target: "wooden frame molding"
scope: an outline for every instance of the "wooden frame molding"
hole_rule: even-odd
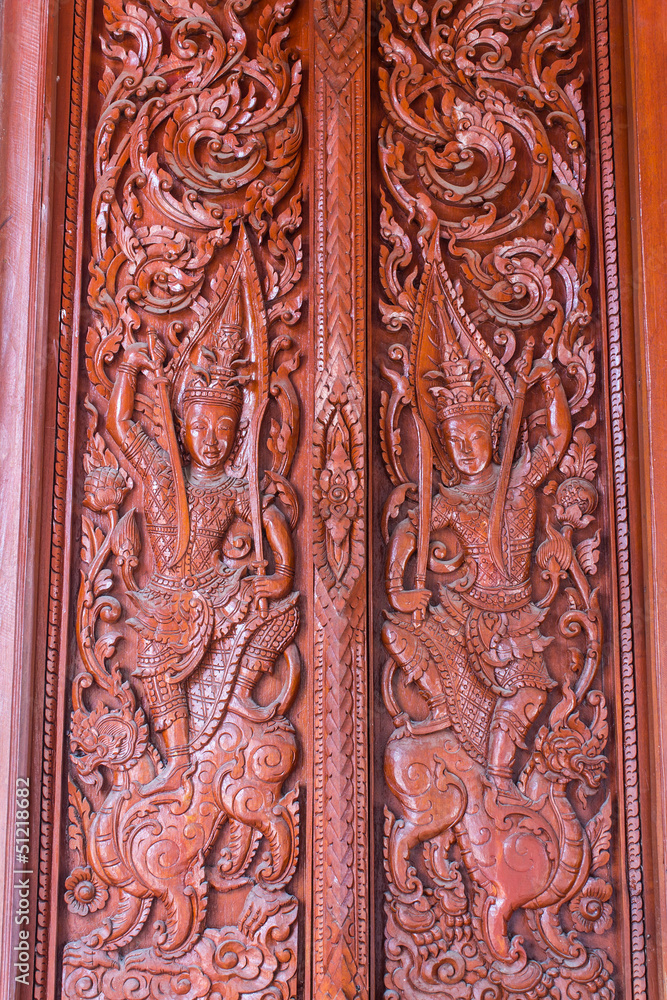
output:
[[[667,1000],[667,241],[665,237],[667,21],[663,0],[23,0],[0,0],[0,932],[0,1000],[72,1000],[89,992],[120,1000],[142,974],[148,1000],[185,990],[191,1000],[265,996],[285,1000],[426,1000],[427,996],[493,1000]]]
[[[57,5],[49,0],[38,0],[29,6],[10,0],[0,8],[0,138],[2,146],[0,177],[0,361],[4,375],[0,411],[3,444],[0,477],[0,502],[3,522],[0,545],[2,580],[0,646],[0,745],[3,749],[0,765],[0,856],[1,860],[0,935],[5,943],[0,960],[0,997],[11,998],[23,987],[16,986],[13,948],[18,941],[17,898],[13,868],[16,824],[17,780],[29,776],[33,719],[37,720],[34,681],[41,662],[38,611],[43,598],[40,556],[43,521],[42,470],[48,436],[45,427],[45,378],[49,353],[48,319],[50,284],[54,271],[50,242],[54,217],[52,148],[56,81]],[[33,787],[31,798],[31,846],[35,857],[38,799]],[[30,912],[35,915],[35,880],[31,881]],[[35,920],[30,927],[32,946]]]
[[[312,996],[365,999],[369,994],[369,926],[368,807],[367,578],[366,503],[366,203],[365,180],[366,144],[366,9],[363,0],[346,0],[338,5],[314,0],[311,44],[313,115],[312,235],[313,249],[312,296],[315,368],[314,459],[314,563],[316,604],[314,677],[314,762]],[[348,483],[343,523],[330,513],[325,483],[334,473]],[[336,550],[332,541],[342,523],[343,537]]]
[[[650,791],[653,819],[651,826],[653,863],[652,876],[654,898],[655,930],[650,952],[657,966],[656,990],[659,997],[667,996],[667,950],[664,943],[667,932],[667,598],[667,503],[664,473],[667,461],[667,431],[664,418],[667,407],[664,373],[667,362],[667,337],[665,331],[665,310],[667,303],[667,250],[664,209],[667,186],[667,165],[661,145],[667,133],[667,106],[663,100],[651,101],[646,96],[662,91],[667,70],[667,20],[663,6],[655,0],[626,0],[625,9],[630,169],[633,215],[633,240],[632,283],[637,355],[640,450],[642,481],[642,515],[644,566],[644,605],[646,618],[648,709],[650,741]]]

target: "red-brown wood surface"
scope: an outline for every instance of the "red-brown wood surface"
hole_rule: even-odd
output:
[[[472,6],[423,10],[395,3],[380,18],[378,175],[374,235],[380,282],[374,319],[375,399],[381,422],[374,496],[377,551],[386,552],[385,595],[375,579],[377,644],[376,675],[384,705],[377,710],[376,763],[382,810],[375,813],[376,836],[385,856],[385,984],[398,996],[424,997],[439,986],[452,997],[487,988],[501,995],[580,991],[584,996],[647,994],[634,647],[630,619],[630,568],[626,470],[606,5]]]
[[[667,111],[664,101],[647,99],[661,87],[667,65],[667,21],[662,3],[637,3],[631,0],[626,4],[628,110],[633,232],[632,293],[637,333],[637,359],[643,500],[644,608],[647,630],[647,718],[650,743],[647,770],[651,777],[652,823],[646,828],[653,836],[652,909],[655,914],[655,927],[651,949],[657,963],[658,987],[664,996],[667,986],[667,949],[665,945],[667,902],[667,765],[666,712],[667,700],[665,594],[666,567],[665,530],[667,511],[665,504],[665,463],[667,452],[664,418],[666,404],[664,375],[667,346],[665,335],[665,306],[667,302],[667,266],[664,233],[664,196],[667,180],[662,141],[667,132]]]
[[[143,995],[327,997],[661,997],[664,888],[661,623],[662,330],[660,101],[664,15],[627,2],[398,2],[239,3],[228,0],[71,0],[50,11],[5,4],[4,121],[14,140],[1,204],[17,221],[2,230],[5,466],[7,501],[5,679],[9,787],[4,834],[14,849],[15,777],[31,773],[28,986],[16,981],[6,954],[1,995],[39,998]],[[8,940],[18,943],[20,907],[9,850],[3,916]],[[631,275],[629,188],[634,194],[636,290]],[[648,580],[649,658],[643,656],[643,580]],[[637,125],[626,146],[625,72]],[[635,396],[633,317],[644,388]],[[639,430],[642,438],[644,533],[640,526]],[[20,305],[20,321],[8,322],[8,298]]]

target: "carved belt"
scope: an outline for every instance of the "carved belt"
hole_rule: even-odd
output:
[[[501,590],[488,590],[475,585],[464,593],[465,600],[480,608],[506,611],[517,609],[526,605],[532,597],[532,584],[528,582],[520,587],[508,588]]]
[[[213,566],[201,574],[178,577],[169,577],[158,574],[154,574],[148,582],[147,589],[154,587],[164,591],[175,592],[186,590],[192,590],[207,586],[220,579],[220,573],[217,567]]]

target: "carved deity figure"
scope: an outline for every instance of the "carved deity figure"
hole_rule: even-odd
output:
[[[139,934],[156,899],[164,906],[154,945],[166,975],[206,974],[209,990],[244,992],[246,978],[254,989],[293,974],[296,901],[286,890],[298,860],[298,788],[282,789],[297,760],[296,734],[287,714],[299,689],[300,655],[294,639],[299,626],[292,532],[298,513],[295,493],[285,476],[295,451],[296,398],[288,378],[299,357],[275,362],[292,344],[286,336],[269,345],[260,283],[247,235],[242,227],[232,261],[211,284],[211,299],[204,318],[181,340],[167,365],[165,346],[155,333],[124,348],[109,397],[105,428],[134,473],[131,481],[93,427],[89,434],[85,506],[108,521],[107,532],[84,516],[87,549],[77,608],[77,632],[82,669],[74,679],[71,748],[76,779],[97,790],[91,802],[72,784],[71,808],[80,832],[73,842],[84,864],[69,881],[70,904],[86,914],[110,903],[98,927],[65,947],[64,996],[76,995],[78,978],[94,967],[102,978],[111,970],[136,969],[149,960],[145,951],[118,956]],[[209,892],[248,889],[240,914],[224,927],[206,926]],[[118,509],[136,482],[142,485],[147,577],[140,588],[133,577],[142,545],[135,507],[120,517]],[[271,392],[278,401],[281,423],[273,420],[268,443],[274,462],[259,485],[261,432]],[[260,677],[276,671],[281,688],[267,705],[256,700]],[[138,638],[116,659],[116,644],[134,629]],[[125,631],[105,632],[104,625],[120,621],[126,608]],[[115,553],[121,579],[104,565]],[[83,896],[89,886],[96,888],[92,906]],[[108,591],[122,590],[124,603]]]
[[[274,568],[270,575],[246,575],[247,564],[232,570],[221,556],[226,544],[233,553],[247,541],[243,526],[253,529],[248,480],[229,476],[225,469],[235,444],[242,401],[237,368],[244,340],[240,323],[240,296],[237,288],[220,321],[208,367],[195,366],[181,394],[181,438],[188,460],[184,470],[174,467],[175,448],[171,455],[133,419],[138,371],[158,380],[162,377],[163,348],[138,342],[126,348],[110,401],[106,427],[143,483],[145,524],[153,553],[153,572],[145,587],[133,595],[139,611],[130,622],[140,635],[135,675],[140,678],[154,730],[162,735],[168,763],[153,783],[153,787],[175,785],[191,762],[190,741],[219,719],[227,703],[242,707],[259,674],[269,668],[288,643],[263,655],[260,647],[238,677],[225,675],[229,668],[224,645],[232,627],[243,619],[251,603],[258,608],[289,595],[293,579],[293,550],[288,524],[278,507],[268,503],[261,512],[261,523],[272,553]],[[179,539],[189,526],[189,532],[179,552]],[[186,507],[178,501],[184,488]],[[191,682],[196,671],[200,675],[196,685]]]
[[[606,958],[577,944],[561,927],[557,912],[566,903],[609,888],[589,876],[604,854],[593,832],[608,826],[603,809],[591,822],[591,840],[567,795],[568,786],[575,781],[592,796],[602,780],[607,729],[603,696],[589,689],[599,664],[601,625],[596,593],[588,584],[569,536],[549,528],[547,541],[535,550],[539,488],[550,474],[570,476],[556,488],[556,510],[568,523],[573,519],[562,506],[569,491],[581,497],[581,511],[594,509],[594,493],[579,473],[567,394],[548,352],[533,363],[533,341],[528,337],[516,361],[514,379],[491,351],[469,317],[446,272],[435,236],[427,256],[415,308],[410,349],[395,344],[388,354],[403,370],[382,366],[393,392],[383,396],[381,432],[385,463],[394,488],[385,505],[381,525],[387,545],[386,584],[388,604],[381,635],[389,657],[383,671],[383,698],[395,727],[385,747],[384,774],[396,813],[385,809],[386,910],[392,984],[403,983],[403,969],[411,966],[416,998],[431,995],[447,975],[452,997],[464,997],[471,983],[501,984],[501,997],[544,997],[553,984],[549,967],[536,960],[509,931],[511,916],[521,908],[535,937],[553,960],[587,983],[587,997],[602,996],[610,975]],[[565,566],[578,590],[569,589],[569,607],[558,620],[561,636],[585,635],[587,647],[557,679],[550,675],[544,652],[554,637],[542,632]],[[533,592],[534,559],[552,583],[539,599]],[[524,421],[524,402],[531,389],[538,404],[531,421]],[[411,421],[417,448],[406,448],[403,436]],[[547,721],[542,715],[552,688],[554,703]],[[547,722],[531,738],[531,726],[539,721]],[[578,551],[590,568],[585,542]],[[518,767],[517,749],[527,751]],[[419,868],[412,853],[421,848]],[[459,866],[466,866],[467,888]]]
[[[501,466],[497,463],[499,427],[503,414],[487,375],[454,342],[447,344],[438,385],[431,390],[437,401],[438,431],[454,472],[452,484],[441,487],[431,504],[430,532],[451,529],[461,548],[449,565],[431,561],[435,569],[451,569],[453,580],[440,588],[440,603],[428,610],[432,595],[425,587],[405,588],[406,566],[418,547],[416,519],[408,517],[395,528],[387,556],[386,585],[391,607],[397,612],[428,616],[423,625],[404,627],[400,617],[389,616],[382,633],[387,650],[424,695],[431,711],[425,727],[452,727],[464,746],[482,763],[499,788],[511,792],[515,753],[556,683],[550,678],[542,653],[549,640],[538,629],[547,611],[532,603],[531,562],[536,523],[536,489],[559,462],[570,439],[571,417],[561,380],[549,361],[543,358],[532,367],[524,355],[516,372],[526,387],[540,386],[546,406],[546,432],[531,451],[526,444],[512,467],[499,521],[498,546],[494,552],[492,509],[498,498]],[[465,567],[463,579],[455,571]]]

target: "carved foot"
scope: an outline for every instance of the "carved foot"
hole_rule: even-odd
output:
[[[89,943],[90,939],[84,939],[66,944],[63,951],[63,965],[72,968],[82,968],[86,969],[101,968],[113,969],[117,967],[117,963],[107,950]]]
[[[546,972],[539,963],[533,960],[527,960],[524,952],[519,960],[509,965],[495,961],[490,972],[491,981],[501,985],[503,989],[511,998],[520,997],[524,1000],[539,1000],[550,995],[553,979],[548,970]]]
[[[497,795],[497,801],[499,805],[514,805],[529,806],[532,804],[530,799],[520,790],[511,778],[497,775],[489,771],[488,776],[496,789]]]
[[[248,894],[239,922],[239,928],[244,935],[249,938],[253,937],[265,922],[271,917],[278,913],[281,908],[293,902],[293,897],[284,891],[276,890],[268,890],[261,887],[256,887]]]
[[[185,779],[190,776],[194,768],[189,759],[175,758],[166,764],[164,768],[149,783],[142,785],[135,783],[135,787],[142,798],[150,797],[158,793],[173,792],[179,790],[183,785]]]

